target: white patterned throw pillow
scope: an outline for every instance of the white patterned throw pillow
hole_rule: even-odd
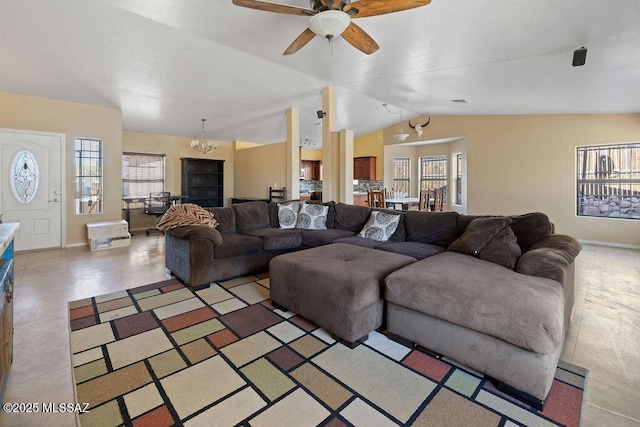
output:
[[[303,202],[299,201],[289,201],[291,202],[278,203],[278,213],[279,227],[282,229],[291,229],[296,228],[298,213]]]
[[[380,211],[372,211],[368,221],[358,235],[358,237],[368,238],[379,241],[388,241],[389,239],[397,229],[400,219],[400,215],[388,213]]]
[[[303,203],[300,208],[297,219],[296,228],[300,229],[317,230],[323,230],[327,229],[326,224],[329,207],[321,204],[313,203]]]

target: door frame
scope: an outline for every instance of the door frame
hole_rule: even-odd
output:
[[[0,132],[5,133],[12,133],[26,135],[39,135],[43,136],[56,137],[60,139],[60,178],[62,198],[60,217],[60,248],[67,248],[66,241],[67,207],[67,198],[66,161],[66,134],[62,133],[53,132],[37,131],[20,129],[0,128]]]

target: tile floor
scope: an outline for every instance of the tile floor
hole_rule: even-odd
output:
[[[73,402],[67,308],[67,302],[156,282],[167,278],[164,266],[164,241],[161,235],[144,236],[139,233],[132,239],[131,247],[92,252],[86,247],[17,253],[15,265],[14,334],[14,362],[8,378],[5,402],[28,403]],[[577,260],[576,279],[576,301],[562,359],[590,369],[583,426],[640,426],[640,287],[640,250],[586,245]],[[47,414],[11,414],[0,412],[0,426],[75,426],[75,415],[67,413]]]

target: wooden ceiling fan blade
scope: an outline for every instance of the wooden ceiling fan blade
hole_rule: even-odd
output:
[[[233,0],[233,4],[239,6],[259,10],[287,14],[307,16],[311,16],[316,14],[316,11],[310,9],[293,6],[285,5],[254,0]]]
[[[410,9],[427,5],[431,3],[431,0],[395,0],[391,1],[387,0],[358,0],[349,4],[344,8],[344,12],[348,13],[353,18],[358,18],[386,14]]]
[[[353,46],[361,51],[366,54],[371,54],[379,49],[378,45],[369,34],[368,34],[361,28],[352,22],[342,34],[342,37],[349,43]]]
[[[285,51],[282,55],[290,55],[296,52],[303,47],[317,35],[308,28],[300,34]]]

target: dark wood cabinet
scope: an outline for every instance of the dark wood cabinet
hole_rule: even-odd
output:
[[[321,180],[321,161],[317,160],[301,160],[301,170],[303,179],[308,180]]]
[[[220,207],[224,205],[223,191],[224,185],[224,160],[214,160],[194,158],[182,158],[182,184],[181,191],[183,195],[189,197],[183,202],[196,204],[204,207]]]
[[[369,156],[367,157],[358,157],[354,158],[354,163],[353,178],[359,180],[376,180],[376,156]]]

